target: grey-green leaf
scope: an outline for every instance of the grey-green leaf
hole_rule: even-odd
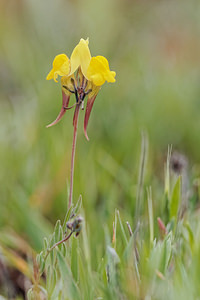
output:
[[[65,292],[66,292],[69,299],[80,299],[80,296],[78,288],[75,282],[74,282],[72,274],[70,269],[66,261],[60,251],[57,251],[58,266],[60,271],[61,276],[64,283],[65,288],[66,286]]]

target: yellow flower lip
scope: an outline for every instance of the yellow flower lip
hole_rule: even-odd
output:
[[[64,54],[58,54],[54,59],[53,63],[53,67],[51,71],[48,74],[46,78],[47,80],[54,79],[55,82],[57,82],[57,79],[58,75],[63,76],[65,76],[69,74],[70,68],[70,62],[68,56]]]
[[[110,71],[109,66],[109,64],[106,58],[102,56],[97,56],[92,58],[91,59],[90,64],[87,71],[87,75],[88,79],[92,81],[95,84],[93,85],[100,86],[102,85],[106,82],[104,81],[111,82],[115,82],[115,77],[116,73],[114,71]]]

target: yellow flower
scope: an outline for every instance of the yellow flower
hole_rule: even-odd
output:
[[[110,71],[108,62],[106,58],[102,56],[91,57],[90,51],[88,46],[89,40],[81,39],[78,45],[74,49],[71,55],[70,60],[65,54],[61,54],[56,56],[53,62],[53,68],[47,76],[47,80],[53,79],[57,82],[58,75],[63,76],[70,76],[80,67],[83,75],[87,80],[92,81],[93,85],[99,86],[104,85],[105,81],[110,82],[115,82],[115,78],[116,72]]]
[[[89,40],[81,39],[77,46],[74,49],[71,55],[70,59],[64,54],[57,55],[53,62],[53,67],[47,76],[47,80],[53,79],[57,82],[58,75],[61,76],[62,94],[63,99],[61,111],[55,121],[47,126],[49,127],[55,125],[62,117],[66,111],[76,105],[76,106],[84,108],[84,99],[88,96],[84,122],[84,132],[87,139],[88,139],[87,132],[87,128],[88,122],[93,105],[100,88],[105,82],[115,82],[115,77],[116,73],[114,71],[110,71],[109,64],[106,58],[102,56],[91,57],[91,54],[88,46]],[[73,92],[76,98],[76,103],[72,107],[68,107],[69,103],[70,97]],[[75,77],[74,74],[77,70],[77,74]]]

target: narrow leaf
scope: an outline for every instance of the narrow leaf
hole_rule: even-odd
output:
[[[57,220],[54,231],[55,233],[55,242],[58,242],[60,240],[62,233],[61,235],[60,228],[60,224],[61,224],[60,220]]]
[[[45,251],[48,247],[48,241],[46,237],[43,239],[44,249]]]
[[[195,240],[193,232],[191,227],[189,223],[187,222],[185,225],[186,230],[187,228],[188,234],[189,242],[191,250],[193,251],[194,247]]]
[[[153,244],[154,236],[154,226],[153,211],[152,195],[152,193],[151,188],[147,189],[148,207],[149,221],[149,225],[150,239],[150,243]]]
[[[51,263],[54,264],[56,256],[56,255],[53,250],[52,252],[51,250],[50,255]],[[55,243],[55,231],[52,235],[50,242],[50,247],[52,247]]]
[[[170,259],[172,250],[171,240],[172,240],[171,234],[169,234],[165,239],[163,242],[162,247],[163,245],[162,249],[162,253],[161,258],[159,271],[165,275],[167,268],[169,264]]]
[[[73,277],[70,269],[66,261],[60,251],[57,251],[57,254],[58,264],[62,279],[66,288],[65,290],[67,293],[68,298],[66,299],[80,299],[80,297],[77,285],[76,284],[73,279]]]
[[[170,218],[171,220],[174,216],[177,219],[179,204],[181,196],[181,177],[179,176],[174,187],[170,203]]]
[[[75,281],[77,282],[78,280],[78,262],[77,251],[78,243],[78,239],[74,237],[72,237],[72,242],[71,259],[71,270]]]
[[[48,295],[51,296],[56,285],[56,270],[49,265],[47,269],[46,278],[46,283]]]
[[[116,213],[118,217],[119,223],[121,229],[125,244],[128,245],[128,240],[125,232],[124,227],[122,223],[120,215],[119,210],[116,210]]]
[[[78,200],[75,206],[73,211],[75,215],[78,213],[81,207],[82,203],[82,195],[80,195]]]
[[[71,215],[73,212],[73,203],[67,212],[65,216],[65,218],[63,224],[63,232],[65,232],[66,228],[66,224],[69,220],[71,216]]]

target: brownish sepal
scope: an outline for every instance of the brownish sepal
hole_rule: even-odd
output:
[[[86,109],[84,121],[84,133],[87,140],[89,141],[89,138],[87,134],[87,128],[89,119],[93,105],[96,98],[96,96],[95,94],[92,98],[88,98]]]
[[[65,113],[66,111],[67,106],[68,108],[70,97],[70,95],[66,95],[63,90],[62,92],[62,107],[60,112],[55,121],[54,121],[50,124],[46,126],[47,128],[52,126],[58,123],[61,119]]]

